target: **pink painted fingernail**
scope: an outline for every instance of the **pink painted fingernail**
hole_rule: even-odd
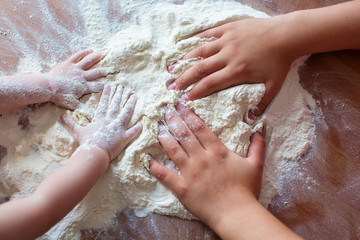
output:
[[[186,93],[184,94],[179,98],[182,100],[186,102],[190,99],[189,98],[187,94]]]
[[[177,62],[170,64],[167,68],[167,69],[170,74],[171,70],[172,72],[175,67],[177,63]]]
[[[163,106],[163,109],[165,113],[171,112],[170,111],[170,110],[167,106]]]
[[[257,109],[250,109],[248,112],[248,118],[251,120],[255,120],[260,114],[259,110]]]
[[[180,102],[176,104],[176,109],[181,110],[187,109],[186,108],[186,106],[182,103]]]
[[[168,89],[171,90],[175,90],[176,88],[176,83],[174,82],[168,86]]]

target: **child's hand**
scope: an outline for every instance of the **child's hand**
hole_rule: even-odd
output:
[[[201,119],[188,108],[178,103],[177,110],[179,114],[166,108],[165,119],[170,132],[163,125],[159,124],[159,141],[171,159],[179,169],[180,174],[175,173],[153,159],[150,160],[150,171],[157,178],[178,197],[181,202],[197,217],[211,227],[222,217],[226,218],[227,214],[231,211],[233,206],[241,204],[245,205],[250,201],[257,201],[260,190],[262,178],[263,161],[265,152],[265,143],[261,134],[256,133],[252,136],[247,158],[243,158],[228,149],[212,131],[205,124]]]
[[[93,121],[85,127],[82,127],[76,124],[68,115],[64,114],[62,115],[62,119],[75,135],[79,144],[88,144],[97,146],[109,154],[109,160],[113,160],[126,147],[129,142],[137,136],[142,129],[141,121],[134,126],[128,129],[128,124],[130,120],[137,100],[135,95],[131,95],[124,107],[120,111],[123,90],[122,86],[117,87],[117,89],[109,103],[111,89],[110,85],[106,85],[104,89],[97,109]]]
[[[73,55],[66,61],[58,65],[48,73],[46,75],[49,81],[50,87],[52,94],[50,101],[62,107],[73,110],[80,107],[82,104],[78,99],[85,94],[94,92],[98,92],[103,89],[104,84],[99,82],[89,82],[106,76],[111,72],[111,68],[103,67],[101,68],[89,69],[101,61],[106,56],[102,53],[93,53],[93,51],[88,49],[78,52]]]
[[[182,74],[174,83],[168,87],[172,90],[181,90],[185,89],[192,84],[197,83],[189,92],[183,95],[182,100],[193,100],[201,98],[223,89],[233,86],[246,83],[265,83],[266,87],[266,91],[265,95],[258,106],[259,111],[258,115],[264,111],[269,103],[279,90],[293,60],[288,54],[286,47],[281,45],[282,36],[276,36],[273,28],[275,19],[249,19],[228,23],[203,32],[197,35],[199,38],[209,38],[214,37],[218,39],[201,46],[189,52],[183,59],[187,59],[201,57],[203,59]],[[175,65],[171,65],[167,68],[171,72]]]

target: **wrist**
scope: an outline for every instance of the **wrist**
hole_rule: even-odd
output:
[[[91,160],[97,161],[100,165],[106,169],[108,166],[110,162],[110,157],[107,151],[97,146],[97,145],[85,143],[86,144],[81,144],[74,153],[73,155],[78,154],[85,154]]]
[[[212,229],[221,237],[223,232],[226,232],[229,226],[234,218],[240,219],[242,218],[246,219],[246,212],[249,207],[259,204],[256,198],[251,194],[245,194],[244,193],[230,197],[229,195],[226,197],[227,201],[222,203],[218,206],[213,207],[212,210],[211,217],[204,222]]]
[[[246,236],[246,229],[250,228],[247,224],[251,214],[253,214],[259,206],[262,207],[261,205],[255,198],[251,198],[250,197],[245,200],[236,202],[232,204],[228,204],[221,212],[217,214],[217,218],[213,219],[211,223],[209,223],[209,227],[217,233],[220,238],[225,239],[244,239],[239,236]]]
[[[299,33],[299,29],[297,26],[298,16],[298,12],[294,12],[286,14],[277,16],[270,18],[271,28],[269,32],[270,36],[270,43],[274,44],[273,48],[276,52],[280,52],[284,59],[290,62],[292,62],[296,59],[300,57],[308,54],[305,48],[301,45],[305,44],[301,41],[305,40],[301,38],[301,33]]]
[[[52,85],[51,78],[49,74],[50,73],[41,73],[42,75],[41,79],[43,79],[43,85],[45,89],[45,90],[48,94],[48,98],[47,101],[51,103],[54,96],[56,91],[55,86]]]

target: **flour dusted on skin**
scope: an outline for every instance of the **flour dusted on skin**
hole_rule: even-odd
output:
[[[88,42],[95,48],[107,51],[107,56],[99,65],[113,68],[116,74],[103,80],[124,85],[123,103],[134,92],[138,98],[130,126],[142,121],[143,129],[139,137],[129,145],[119,157],[113,161],[105,173],[82,202],[42,238],[47,239],[73,239],[79,235],[79,229],[100,227],[110,223],[116,212],[128,207],[133,208],[140,217],[150,211],[187,218],[194,218],[172,194],[152,177],[146,169],[148,165],[149,153],[176,172],[176,167],[167,157],[157,140],[158,130],[158,122],[163,120],[163,105],[173,109],[183,91],[168,91],[167,84],[200,59],[193,59],[180,62],[170,75],[167,71],[166,66],[178,60],[190,50],[214,39],[199,39],[192,36],[200,31],[226,22],[249,17],[268,17],[267,15],[235,2],[226,1],[187,1],[182,5],[174,5],[170,1],[144,2],[129,0],[118,3],[123,13],[129,16],[129,22],[123,23],[122,27],[112,26],[104,14],[107,4],[100,6],[98,1],[80,0],[81,12],[86,28],[86,34],[82,33],[69,41],[78,43]],[[77,146],[73,138],[58,119],[63,110],[54,106],[48,105],[32,113],[29,117],[31,128],[26,132],[20,130],[16,123],[18,115],[8,115],[1,118],[0,144],[7,148],[8,154],[1,162],[0,171],[0,178],[7,192],[13,199],[29,195],[42,180],[63,165],[75,150]],[[314,102],[306,91],[301,88],[297,71],[300,59],[292,67],[278,96],[259,123],[265,122],[267,132],[266,137],[269,144],[265,166],[263,190],[260,199],[266,206],[281,187],[281,178],[308,149],[313,133],[311,121],[311,111],[307,106],[313,106]],[[243,123],[243,119],[249,109],[257,105],[266,90],[263,84],[237,86],[189,103],[190,107],[204,120],[229,148],[242,155],[246,155],[250,137],[261,125]],[[81,99],[90,109],[95,110],[99,99],[99,94],[91,94]],[[78,110],[68,113],[82,125],[88,124],[88,117]],[[25,72],[27,67],[35,69],[36,64],[30,65],[22,64]],[[118,33],[112,34],[111,29],[120,29]]]

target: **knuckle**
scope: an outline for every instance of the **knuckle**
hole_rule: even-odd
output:
[[[201,56],[207,55],[206,54],[207,50],[207,46],[205,45],[203,45],[199,47],[198,50],[198,54],[196,55]]]
[[[225,159],[228,155],[228,151],[227,147],[223,146],[216,145],[218,146],[214,146],[213,149],[215,156],[217,156],[217,158],[221,159]]]
[[[207,70],[207,65],[205,63],[201,62],[198,63],[194,66],[194,70],[197,76],[201,76],[205,74],[206,74]]]
[[[214,88],[216,86],[215,82],[216,83],[213,79],[209,78],[210,79],[203,79],[202,83],[204,87],[204,88],[209,90]]]
[[[168,175],[166,171],[162,170],[160,170],[157,175],[156,175],[158,180],[162,182],[165,181]]]
[[[204,170],[209,168],[209,161],[207,159],[201,158],[202,159],[198,159],[198,162],[200,169]]]
[[[173,111],[170,111],[170,112],[166,114],[166,121],[171,122],[175,120],[177,116],[176,115]]]
[[[205,125],[204,124],[204,123],[197,119],[190,119],[192,120],[192,124],[191,126],[194,132],[198,134],[203,133],[206,129]]]
[[[173,156],[173,160],[175,164],[179,166],[180,165],[184,165],[187,159],[183,156],[179,154],[179,152]]]
[[[176,194],[179,199],[183,199],[187,197],[185,196],[187,196],[189,191],[189,187],[183,184],[182,184],[178,186],[177,192]]]
[[[179,146],[171,146],[168,148],[168,152],[170,156],[176,156],[176,155],[179,151],[179,149],[180,151]]]
[[[186,140],[190,138],[191,134],[189,130],[185,129],[183,130],[181,130],[178,135],[180,139],[181,140]]]

